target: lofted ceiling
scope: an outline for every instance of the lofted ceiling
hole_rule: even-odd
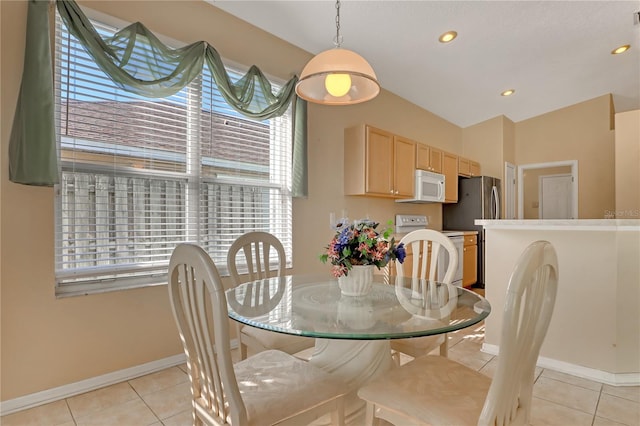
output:
[[[373,1],[341,0],[342,47],[356,51],[368,60],[373,67],[383,88],[461,127],[466,127],[502,114],[516,122],[609,93],[613,94],[616,113],[640,108],[640,25],[638,21],[640,1],[607,0],[603,1],[405,1],[395,0]],[[207,0],[213,5],[313,54],[332,48],[336,32],[335,19],[335,1],[268,1]],[[459,36],[449,44],[438,43],[438,36],[449,30],[456,30]],[[623,44],[631,44],[631,50],[619,55],[612,55],[610,51]],[[499,95],[506,89],[515,89],[515,94],[509,97]]]

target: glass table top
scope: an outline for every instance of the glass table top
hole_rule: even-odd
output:
[[[407,338],[445,333],[468,327],[479,322],[489,315],[491,308],[487,300],[474,292],[452,285],[410,278],[376,276],[371,292],[364,296],[352,297],[342,296],[336,279],[325,276],[294,275],[260,280],[247,283],[226,291],[229,317],[242,323],[263,329],[289,334],[320,338],[336,339],[369,340]]]

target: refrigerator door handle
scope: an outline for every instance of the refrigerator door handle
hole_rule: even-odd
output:
[[[496,186],[493,186],[491,195],[492,201],[492,205],[494,209],[494,219],[500,219],[500,207],[499,196],[498,191]]]

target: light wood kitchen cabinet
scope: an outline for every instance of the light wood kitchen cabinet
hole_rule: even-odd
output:
[[[458,157],[458,171],[459,175],[464,176],[470,176],[470,168],[469,170],[470,164],[470,160],[466,158],[462,157]]]
[[[476,162],[477,161],[470,160],[469,164],[470,176],[480,176],[481,174],[480,167],[480,163]]]
[[[416,143],[416,168],[437,173],[442,173],[443,163],[443,150],[419,143]]]
[[[365,125],[360,125],[345,129],[344,146],[344,185],[345,195],[367,195],[394,198],[409,198],[413,196],[415,163],[416,159],[415,142],[395,135],[390,132]]]
[[[464,239],[463,254],[463,276],[462,283],[463,287],[469,287],[477,282],[477,256],[478,252],[477,241],[477,235],[465,235]]]
[[[458,201],[458,156],[450,153],[445,152],[443,155],[443,169],[442,173],[445,177],[445,203],[454,203]]]
[[[469,177],[480,176],[480,165],[478,162],[462,157],[458,157],[458,166],[459,172],[458,170],[459,175]]]

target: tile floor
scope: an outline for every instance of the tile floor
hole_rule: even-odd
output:
[[[186,366],[176,366],[148,375],[48,404],[1,417],[0,422],[1,426],[30,425],[62,426],[87,425],[134,426],[148,425],[159,426],[174,426],[191,425],[189,381],[186,372]],[[546,369],[537,369],[533,395],[532,425],[576,426],[580,425],[595,426],[640,426],[640,387],[615,387]],[[491,376],[496,366],[496,357],[480,352],[485,327],[479,325],[451,334],[449,357]]]

